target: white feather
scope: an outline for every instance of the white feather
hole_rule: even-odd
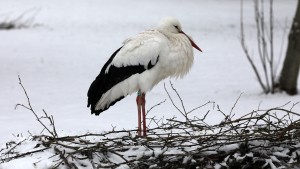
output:
[[[141,33],[132,38],[127,39],[124,43],[124,45],[114,58],[111,63],[107,68],[105,72],[107,73],[111,65],[118,67],[124,67],[132,65],[144,65],[146,69],[150,61],[154,67],[140,74],[136,74],[117,84],[104,94],[98,102],[95,109],[98,110],[108,106],[112,102],[122,96],[126,96],[139,90],[144,93],[150,90],[160,81],[168,77],[172,77],[181,78],[187,74],[191,67],[194,59],[192,46],[190,41],[187,36],[181,33],[174,33],[174,24],[178,24],[179,29],[181,29],[181,25],[178,21],[171,18],[168,18],[161,23],[157,30],[150,30]]]
[[[159,32],[154,30],[150,30],[141,33],[134,37],[128,39],[123,43],[124,45],[114,58],[110,65],[109,65],[106,70],[106,74],[108,72],[111,65],[113,65],[116,67],[123,67],[131,65],[142,65],[147,66],[150,61],[153,66],[156,62],[158,57],[161,53],[164,48],[168,47],[168,44],[166,43],[167,39]]]

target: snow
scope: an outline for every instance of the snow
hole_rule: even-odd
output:
[[[270,157],[273,162],[277,162],[280,163],[280,160],[277,159],[276,156],[270,156]]]
[[[277,169],[277,168],[273,163],[271,159],[266,159],[266,163],[263,167],[263,168],[269,164],[271,168],[272,169]]]
[[[33,134],[39,134],[42,130],[42,126],[37,123],[32,113],[20,107],[14,109],[17,103],[26,104],[26,98],[18,82],[19,74],[36,111],[41,115],[43,108],[49,114],[54,116],[56,128],[59,135],[90,132],[100,132],[115,129],[136,129],[137,117],[135,102],[135,94],[127,97],[105,112],[98,117],[91,116],[89,110],[86,106],[87,100],[86,94],[90,84],[98,74],[101,68],[113,52],[121,46],[124,40],[144,30],[154,28],[162,17],[173,16],[180,20],[184,31],[193,37],[193,39],[203,51],[203,54],[195,50],[195,58],[194,65],[189,74],[182,80],[172,79],[172,82],[184,101],[186,109],[190,110],[209,101],[215,101],[225,113],[230,111],[239,95],[243,93],[233,110],[234,116],[240,116],[258,108],[265,109],[280,106],[291,101],[287,108],[291,108],[292,104],[300,101],[300,95],[290,96],[283,93],[268,95],[262,94],[253,72],[243,53],[239,40],[240,0],[212,0],[208,1],[200,0],[181,1],[177,0],[154,1],[114,0],[66,0],[62,1],[54,0],[50,1],[42,0],[13,0],[7,1],[1,0],[0,5],[0,21],[18,16],[28,10],[29,15],[37,13],[34,20],[35,27],[7,31],[1,29],[0,34],[1,41],[0,46],[0,90],[0,145],[15,138],[16,134],[29,135],[28,131]],[[275,54],[280,55],[282,34],[284,30],[288,32],[296,7],[297,0],[275,0],[275,29],[278,33],[275,37]],[[173,107],[165,91],[162,82],[151,91],[147,95],[147,109],[165,99],[168,101],[150,111],[149,116],[166,117],[180,116],[178,111]],[[255,25],[253,17],[252,1],[244,1],[244,10],[245,28],[250,52],[255,54]],[[223,116],[215,115],[208,115],[207,122],[212,123],[222,120]],[[15,165],[24,164],[23,168],[33,163],[34,159],[19,160]],[[202,118],[210,107],[206,107],[195,112],[196,115]],[[292,110],[299,113],[300,105],[296,104]],[[3,164],[2,168],[11,168],[10,163]],[[171,91],[168,80],[166,80],[166,87]],[[286,48],[286,39],[283,46],[283,55]],[[176,103],[180,106],[180,101],[176,98]]]
[[[222,166],[219,164],[215,164],[214,167],[214,169],[221,169]]]
[[[238,148],[239,146],[239,144],[229,144],[231,145],[226,145],[219,148],[220,152],[221,151],[229,152]]]
[[[35,167],[35,166],[39,166],[39,168],[49,168],[53,166],[53,164],[49,158],[50,157],[54,155],[54,152],[48,151],[44,151],[44,152],[31,155],[30,155],[26,158],[21,158],[10,161],[7,162],[0,165],[0,169],[18,168],[31,169]],[[33,151],[41,149],[37,144],[39,142],[35,141],[31,141],[27,140],[28,138],[23,137],[19,136],[14,138],[11,141],[12,144],[9,146],[11,151],[14,152],[26,152]],[[23,146],[17,146],[15,145],[20,145],[23,144]],[[0,149],[4,148],[5,147],[1,147]]]
[[[276,156],[281,157],[290,157],[286,154],[290,151],[287,149],[286,149],[281,152],[276,152],[272,153]]]

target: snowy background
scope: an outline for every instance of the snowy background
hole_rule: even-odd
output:
[[[155,28],[161,18],[167,16],[173,16],[179,19],[185,32],[192,36],[194,40],[203,51],[203,53],[195,52],[195,59],[193,68],[185,78],[181,80],[171,79],[174,85],[181,95],[188,110],[210,101],[215,101],[224,112],[229,112],[239,95],[243,93],[233,112],[238,116],[247,113],[259,106],[264,109],[282,105],[290,101],[294,103],[300,101],[300,96],[289,96],[285,94],[263,95],[253,72],[242,50],[239,39],[240,0],[191,0],[187,1],[175,0],[154,1],[116,0],[54,0],[50,1],[42,0],[0,0],[0,21],[14,18],[27,11],[25,18],[36,13],[33,27],[13,30],[0,30],[0,145],[18,134],[28,135],[27,131],[38,134],[42,129],[30,112],[20,107],[15,110],[15,104],[20,103],[26,104],[26,98],[18,82],[19,74],[37,112],[44,109],[54,117],[58,134],[69,134],[110,130],[114,125],[119,129],[135,129],[137,125],[137,117],[135,101],[135,94],[125,98],[98,117],[90,115],[90,110],[86,107],[87,101],[87,91],[91,83],[98,74],[101,68],[114,51],[120,47],[125,39],[143,30]],[[282,33],[288,30],[294,16],[297,0],[275,0],[275,42],[276,56],[280,55],[282,40]],[[247,43],[251,53],[255,54],[256,49],[255,32],[255,23],[253,17],[253,2],[249,0],[244,3],[244,14]],[[147,104],[148,108],[163,100],[168,98],[162,82],[147,94]],[[149,116],[170,117],[179,114],[168,99],[165,103],[151,111]],[[207,119],[211,124],[218,120],[218,116],[211,117]],[[283,48],[283,59],[285,52],[287,39],[285,34]],[[300,113],[300,105],[296,105],[294,110]],[[207,111],[198,111],[200,117]],[[168,87],[168,79],[166,83]]]

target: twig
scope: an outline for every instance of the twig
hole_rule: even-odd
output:
[[[176,94],[179,99],[180,99],[181,105],[184,111],[185,115],[186,117],[187,115],[187,113],[185,107],[183,103],[183,101],[180,96],[178,92],[174,87],[171,81],[169,81],[171,87]]]
[[[154,108],[161,105],[161,104],[166,102],[166,99],[158,103],[153,106],[147,111],[146,116],[147,116],[150,111]]]
[[[230,111],[229,116],[230,117],[231,117],[231,113],[232,113],[236,105],[240,99],[243,93],[242,92],[236,100]]]
[[[184,116],[186,115],[177,107],[169,93],[167,89],[166,90],[166,86],[164,82],[164,88],[170,100],[175,108]]]
[[[36,118],[36,119],[44,128],[45,129],[51,134],[54,138],[57,137],[57,134],[51,131],[40,119],[34,110],[32,106],[28,95],[27,92],[22,83],[20,76],[18,76],[20,86],[22,87],[23,91],[24,92],[27,99],[27,102],[28,106],[26,106],[22,104],[18,104],[14,107],[17,108],[19,106],[23,107],[29,110],[33,113]],[[47,115],[46,117],[48,117]]]

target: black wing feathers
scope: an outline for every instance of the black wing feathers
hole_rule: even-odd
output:
[[[102,68],[100,73],[92,83],[88,91],[88,95],[87,93],[88,99],[88,107],[91,106],[91,112],[94,113],[95,111],[95,106],[99,99],[99,94],[100,96],[101,97],[103,93],[103,89],[105,88],[105,80],[106,76],[105,75],[105,71],[107,67],[112,61],[115,56],[119,51],[122,47],[121,47],[117,50],[116,50]]]
[[[106,110],[111,106],[125,97],[126,96],[122,96],[119,98],[110,103],[107,107],[105,107],[100,110],[95,110],[96,105],[97,103],[101,98],[103,94],[104,94],[114,86],[119,83],[126,79],[135,74],[144,72],[145,70],[150,69],[157,63],[158,59],[157,59],[156,63],[152,65],[150,60],[147,66],[146,69],[144,65],[132,65],[124,67],[116,67],[112,64],[106,74],[105,71],[116,55],[120,50],[122,47],[118,49],[118,50],[114,52],[110,58],[105,64],[102,69],[100,73],[93,82],[90,87],[88,91],[88,107],[91,106],[91,113],[94,114],[98,115],[102,112]]]

